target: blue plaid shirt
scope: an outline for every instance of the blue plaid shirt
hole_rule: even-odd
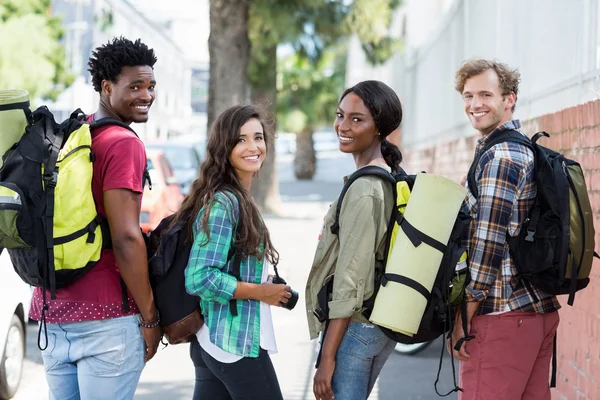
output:
[[[258,357],[260,342],[260,302],[256,300],[236,300],[238,315],[234,317],[229,310],[229,304],[237,287],[237,280],[232,274],[233,259],[227,260],[229,251],[235,239],[235,231],[239,213],[239,205],[236,196],[229,192],[217,192],[208,218],[209,234],[208,239],[202,228],[201,220],[206,208],[201,209],[193,226],[194,239],[188,264],[185,271],[186,290],[189,294],[200,296],[200,303],[205,323],[209,330],[209,337],[211,342],[226,352],[245,357]],[[261,284],[263,260],[250,256],[242,259],[240,267],[241,280],[245,282]]]
[[[466,205],[473,219],[470,225],[469,238],[470,269],[472,281],[466,288],[467,300],[480,302],[478,313],[485,314],[507,311],[517,311],[547,313],[558,310],[560,305],[554,296],[532,287],[533,293],[528,290],[519,276],[509,251],[507,240],[507,232],[512,236],[516,236],[536,199],[536,188],[534,178],[534,156],[530,149],[520,144],[509,142],[504,142],[494,146],[482,154],[475,172],[479,198],[475,199],[469,190]],[[478,155],[488,141],[507,130],[520,130],[521,124],[517,119],[506,123],[478,141],[476,151]]]

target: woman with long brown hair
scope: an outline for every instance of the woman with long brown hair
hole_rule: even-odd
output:
[[[222,113],[213,124],[208,140],[206,158],[200,169],[200,177],[195,181],[175,219],[187,221],[193,243],[188,265],[185,272],[187,293],[199,296],[205,323],[190,346],[190,354],[195,366],[196,381],[193,399],[283,399],[269,354],[277,351],[269,307],[287,303],[291,290],[289,286],[271,283],[268,274],[268,266],[277,264],[279,255],[273,246],[267,229],[250,194],[253,177],[260,169],[269,148],[269,137],[257,109],[252,106],[235,106]]]

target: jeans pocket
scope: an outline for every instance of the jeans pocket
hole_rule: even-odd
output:
[[[385,337],[384,333],[376,326],[371,324],[363,323],[351,322],[348,327],[347,332],[348,335],[366,345],[370,345],[374,343],[378,342],[384,339]]]
[[[56,335],[52,332],[47,332],[47,340],[46,344],[47,346],[45,350],[41,351],[43,361],[46,372],[50,371],[58,364],[60,360],[55,356],[58,356],[53,353],[56,347]],[[42,341],[42,347],[44,342]]]
[[[97,376],[117,373],[125,361],[127,334],[127,328],[111,329],[104,332],[95,332],[87,336],[82,336],[85,357],[82,359]]]

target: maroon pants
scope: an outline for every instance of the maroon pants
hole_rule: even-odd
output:
[[[559,322],[558,312],[543,314],[515,312],[502,313],[504,314],[476,316],[472,319],[471,332],[476,338],[466,344],[470,359],[460,364],[460,385],[465,391],[459,395],[459,400],[550,400],[549,375],[554,339]]]

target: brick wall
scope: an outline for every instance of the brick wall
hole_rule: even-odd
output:
[[[564,400],[593,400],[600,399],[600,263],[595,258],[589,287],[578,293],[573,307],[566,305],[566,297],[559,298],[563,307],[560,312],[561,321],[558,334],[558,363],[557,388],[553,390],[553,399]],[[580,162],[585,174],[594,215],[594,223],[596,230],[596,251],[600,251],[600,100],[598,100],[523,122],[525,132],[530,135],[543,130],[551,135],[550,139],[542,138],[540,143],[547,147],[560,151],[567,157]],[[478,135],[438,144],[434,147],[403,151],[405,170],[413,172],[422,170],[446,176],[459,182],[465,176],[471,163]]]

